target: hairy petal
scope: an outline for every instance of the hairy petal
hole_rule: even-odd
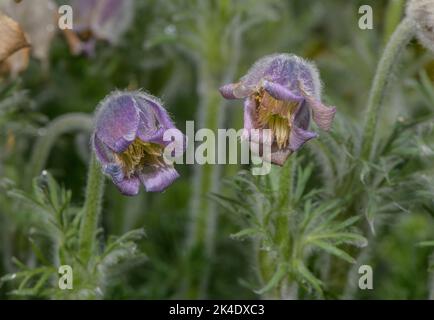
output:
[[[300,102],[304,100],[304,97],[302,96],[297,95],[287,88],[277,83],[275,83],[268,81],[264,81],[264,85],[263,83],[264,90],[277,100],[291,101],[295,101]]]
[[[109,175],[115,183],[121,183],[125,178],[125,176],[122,169],[120,165],[114,163],[110,163],[110,164],[103,166],[103,170],[104,174]]]
[[[225,85],[219,88],[219,90],[222,96],[227,99],[239,99],[247,97],[251,92],[253,90],[251,90],[247,88],[240,82],[238,83],[233,83]]]
[[[97,0],[70,0],[70,5],[72,6],[74,14],[73,15],[74,22],[73,25],[73,30],[76,32],[81,32],[85,30],[90,29],[93,11],[97,4]]]
[[[149,108],[149,111],[145,113],[141,109],[139,112],[139,116],[140,120],[137,132],[137,136],[144,142],[151,142],[158,143],[162,144],[163,140],[163,135],[165,130],[166,129],[158,125],[155,116],[151,108]]]
[[[239,85],[237,84],[228,84],[219,88],[219,91],[224,98],[229,99],[237,99],[240,97],[235,96],[235,86]]]
[[[271,163],[273,163],[280,166],[284,166],[283,165],[291,154],[292,154],[292,152],[290,148],[283,148],[285,149],[276,150],[276,151],[271,153]]]
[[[150,95],[140,92],[137,96],[136,100],[139,108],[144,114],[148,114],[152,113],[153,114],[158,126],[167,129],[176,127],[175,126],[165,108],[163,108],[162,103],[156,98]]]
[[[292,151],[296,151],[305,143],[311,139],[317,137],[317,134],[314,132],[310,132],[312,131],[305,130],[296,126],[292,126],[289,141],[289,146]]]
[[[165,141],[164,136],[165,132],[170,129],[172,135],[176,135],[176,142],[183,142],[184,149],[185,151],[186,138],[182,132],[176,128],[169,115],[158,99],[140,92],[139,95],[135,98],[139,111],[140,122],[138,128],[137,135],[142,141],[156,143],[164,146],[168,145],[171,141]]]
[[[305,130],[309,129],[310,119],[310,111],[308,106],[307,105],[306,101],[305,101],[299,105],[291,117],[291,125],[294,125]]]
[[[179,176],[178,172],[171,166],[155,167],[150,166],[145,168],[144,168],[143,172],[140,172],[139,175],[140,180],[145,187],[146,191],[151,192],[162,192],[176,180]]]
[[[113,179],[113,182],[121,193],[124,195],[129,196],[133,196],[138,194],[140,186],[140,181],[138,177],[136,176],[131,176],[130,178],[124,177],[124,179],[117,181]]]
[[[99,161],[100,161],[103,166],[108,164],[112,162],[113,154],[113,152],[105,146],[101,140],[95,135],[97,134],[93,134],[92,139],[92,145],[96,155]]]
[[[139,117],[138,110],[135,106],[133,99],[128,95],[112,95],[103,100],[100,105],[100,108],[96,116],[96,134],[101,141],[110,148],[117,153],[123,152],[136,137],[136,133],[139,125]]]
[[[91,23],[91,27],[93,32],[97,38],[106,40],[112,43],[118,43],[121,37],[131,24],[134,14],[134,0],[99,0],[94,8]]]
[[[251,98],[247,98],[244,102],[244,126],[243,130],[242,139],[246,140],[249,139],[250,135],[250,131],[254,128],[255,114],[255,103],[253,99]]]
[[[315,122],[321,129],[326,130],[330,130],[336,111],[336,107],[330,107],[326,106],[319,101],[314,98],[310,96],[306,97],[306,98],[310,107],[312,111],[314,123]]]

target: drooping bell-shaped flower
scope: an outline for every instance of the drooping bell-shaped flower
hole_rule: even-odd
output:
[[[336,111],[335,107],[324,106],[321,101],[321,85],[318,71],[314,65],[294,55],[286,54],[274,54],[263,58],[256,62],[246,75],[241,78],[239,82],[225,85],[220,88],[221,95],[228,99],[245,99],[244,106],[244,129],[243,138],[259,145],[266,143],[271,145],[271,162],[279,165],[283,164],[291,153],[298,150],[305,142],[317,136],[316,132],[308,131],[311,115],[314,121],[319,127],[325,130],[329,130]],[[261,138],[262,134],[254,134],[265,129],[270,129],[271,136]]]
[[[109,176],[123,195],[137,195],[141,183],[148,192],[161,192],[174,182],[179,176],[172,164],[165,163],[164,148],[172,141],[165,141],[164,136],[165,131],[171,129],[172,134],[179,142],[184,143],[184,135],[175,127],[168,114],[158,99],[143,92],[118,92],[109,95],[100,103],[95,116],[95,128],[92,138],[93,148],[105,174]]]
[[[67,29],[65,33],[72,52],[76,54],[83,53],[93,55],[95,43],[97,39],[107,41],[111,44],[116,44],[132,22],[134,11],[134,0],[71,0],[70,4],[73,10],[73,32]]]

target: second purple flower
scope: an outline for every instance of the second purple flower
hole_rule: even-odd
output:
[[[318,71],[314,65],[295,55],[283,54],[275,54],[263,58],[257,61],[245,76],[241,78],[239,82],[225,85],[220,88],[221,95],[228,99],[245,99],[244,108],[244,131],[243,138],[257,144],[271,143],[271,162],[282,166],[291,153],[296,151],[307,141],[317,136],[316,132],[308,131],[311,115],[314,121],[319,127],[329,131],[337,108],[325,106],[321,101],[321,84]],[[264,129],[270,129],[272,136],[265,139],[261,139],[262,134],[253,134],[254,129],[260,132]]]
[[[88,55],[94,55],[95,45],[97,39],[105,40],[112,44],[118,43],[120,39],[132,22],[134,13],[134,0],[71,0],[70,5],[72,6],[74,15],[74,27],[72,32],[66,30],[65,34],[71,50],[75,54],[84,53]]]

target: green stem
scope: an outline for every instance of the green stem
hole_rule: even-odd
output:
[[[275,249],[272,253],[264,251],[260,242],[255,245],[258,268],[259,279],[265,289],[269,283],[270,284],[277,271],[276,266],[290,266],[294,260],[295,252],[294,253],[295,244],[293,241],[290,225],[292,221],[293,205],[292,201],[296,163],[296,159],[294,154],[287,162],[283,168],[273,166],[270,174],[263,179],[270,179],[271,190],[279,197],[274,200],[275,206],[271,213],[267,213],[268,217],[263,217],[262,227],[266,229],[272,239]],[[262,294],[262,298],[269,299],[297,299],[297,284],[286,270],[285,275],[271,288]],[[274,252],[278,252],[277,256]]]
[[[408,18],[404,18],[399,25],[391,37],[390,40],[386,46],[377,68],[374,78],[372,86],[370,91],[367,109],[367,116],[364,128],[363,134],[361,154],[364,159],[371,159],[374,141],[377,126],[377,122],[381,106],[383,102],[387,87],[392,75],[394,66],[396,65],[401,53],[403,50],[413,37],[415,32],[415,23]]]
[[[30,163],[29,172],[29,177],[28,181],[32,181],[32,178],[39,175],[44,168],[50,152],[52,148],[60,136],[67,133],[75,131],[81,131],[90,132],[92,128],[92,117],[89,115],[81,113],[72,113],[70,114],[63,115],[53,120],[46,128],[42,129],[43,133],[38,138],[34,146]]]
[[[215,193],[219,191],[222,169],[220,165],[205,164],[201,166],[196,166],[193,178],[193,190],[190,203],[190,222],[186,242],[187,258],[188,262],[194,263],[198,272],[190,272],[187,281],[187,288],[182,288],[183,291],[187,291],[187,297],[192,298],[205,297],[215,249],[215,236],[218,222],[217,205],[205,197],[210,193]],[[238,62],[241,49],[241,34],[239,30],[231,33],[230,45],[224,50],[217,48],[212,52],[222,52],[218,59],[214,56],[205,55],[200,57],[198,65],[198,93],[200,101],[198,116],[198,123],[200,128],[208,128],[215,132],[224,125],[225,117],[224,109],[227,103],[220,95],[217,89],[221,84],[226,83],[233,79]],[[202,18],[201,27],[205,28],[210,25],[207,20]],[[210,40],[213,36],[206,36]],[[209,152],[214,152],[211,147]]]
[[[97,233],[99,220],[102,207],[102,202],[104,190],[104,176],[93,152],[92,154],[89,166],[84,207],[83,208],[83,215],[80,228],[79,239],[79,243],[80,257],[86,264],[90,259],[96,252]]]
[[[187,256],[189,260],[197,258],[203,263],[200,272],[190,275],[187,291],[188,298],[196,298],[203,297],[206,290],[210,265],[214,249],[214,239],[217,220],[217,209],[216,204],[207,198],[207,193],[217,192],[221,173],[221,166],[209,164],[205,164],[200,166],[197,165],[194,170],[193,192],[190,204],[190,223],[188,231],[186,247],[188,252]],[[215,89],[219,84],[211,75],[206,65],[199,66],[199,93],[201,101],[199,109],[199,126],[215,131],[221,126],[223,119],[223,107],[225,102],[221,99],[218,93]],[[210,149],[211,153],[215,151]]]

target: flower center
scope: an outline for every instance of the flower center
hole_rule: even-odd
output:
[[[277,100],[262,89],[254,95],[256,102],[256,118],[257,126],[261,128],[267,128],[271,130],[279,149],[286,147],[289,141],[289,138],[291,126],[291,115],[295,110],[299,103],[298,102]]]
[[[152,165],[156,165],[158,166],[163,165],[163,161],[162,157],[163,151],[163,146],[159,144],[147,142],[144,142],[137,137],[128,147],[124,152],[115,155],[115,159],[122,167],[126,176],[129,177],[135,172],[141,169],[146,166]]]

